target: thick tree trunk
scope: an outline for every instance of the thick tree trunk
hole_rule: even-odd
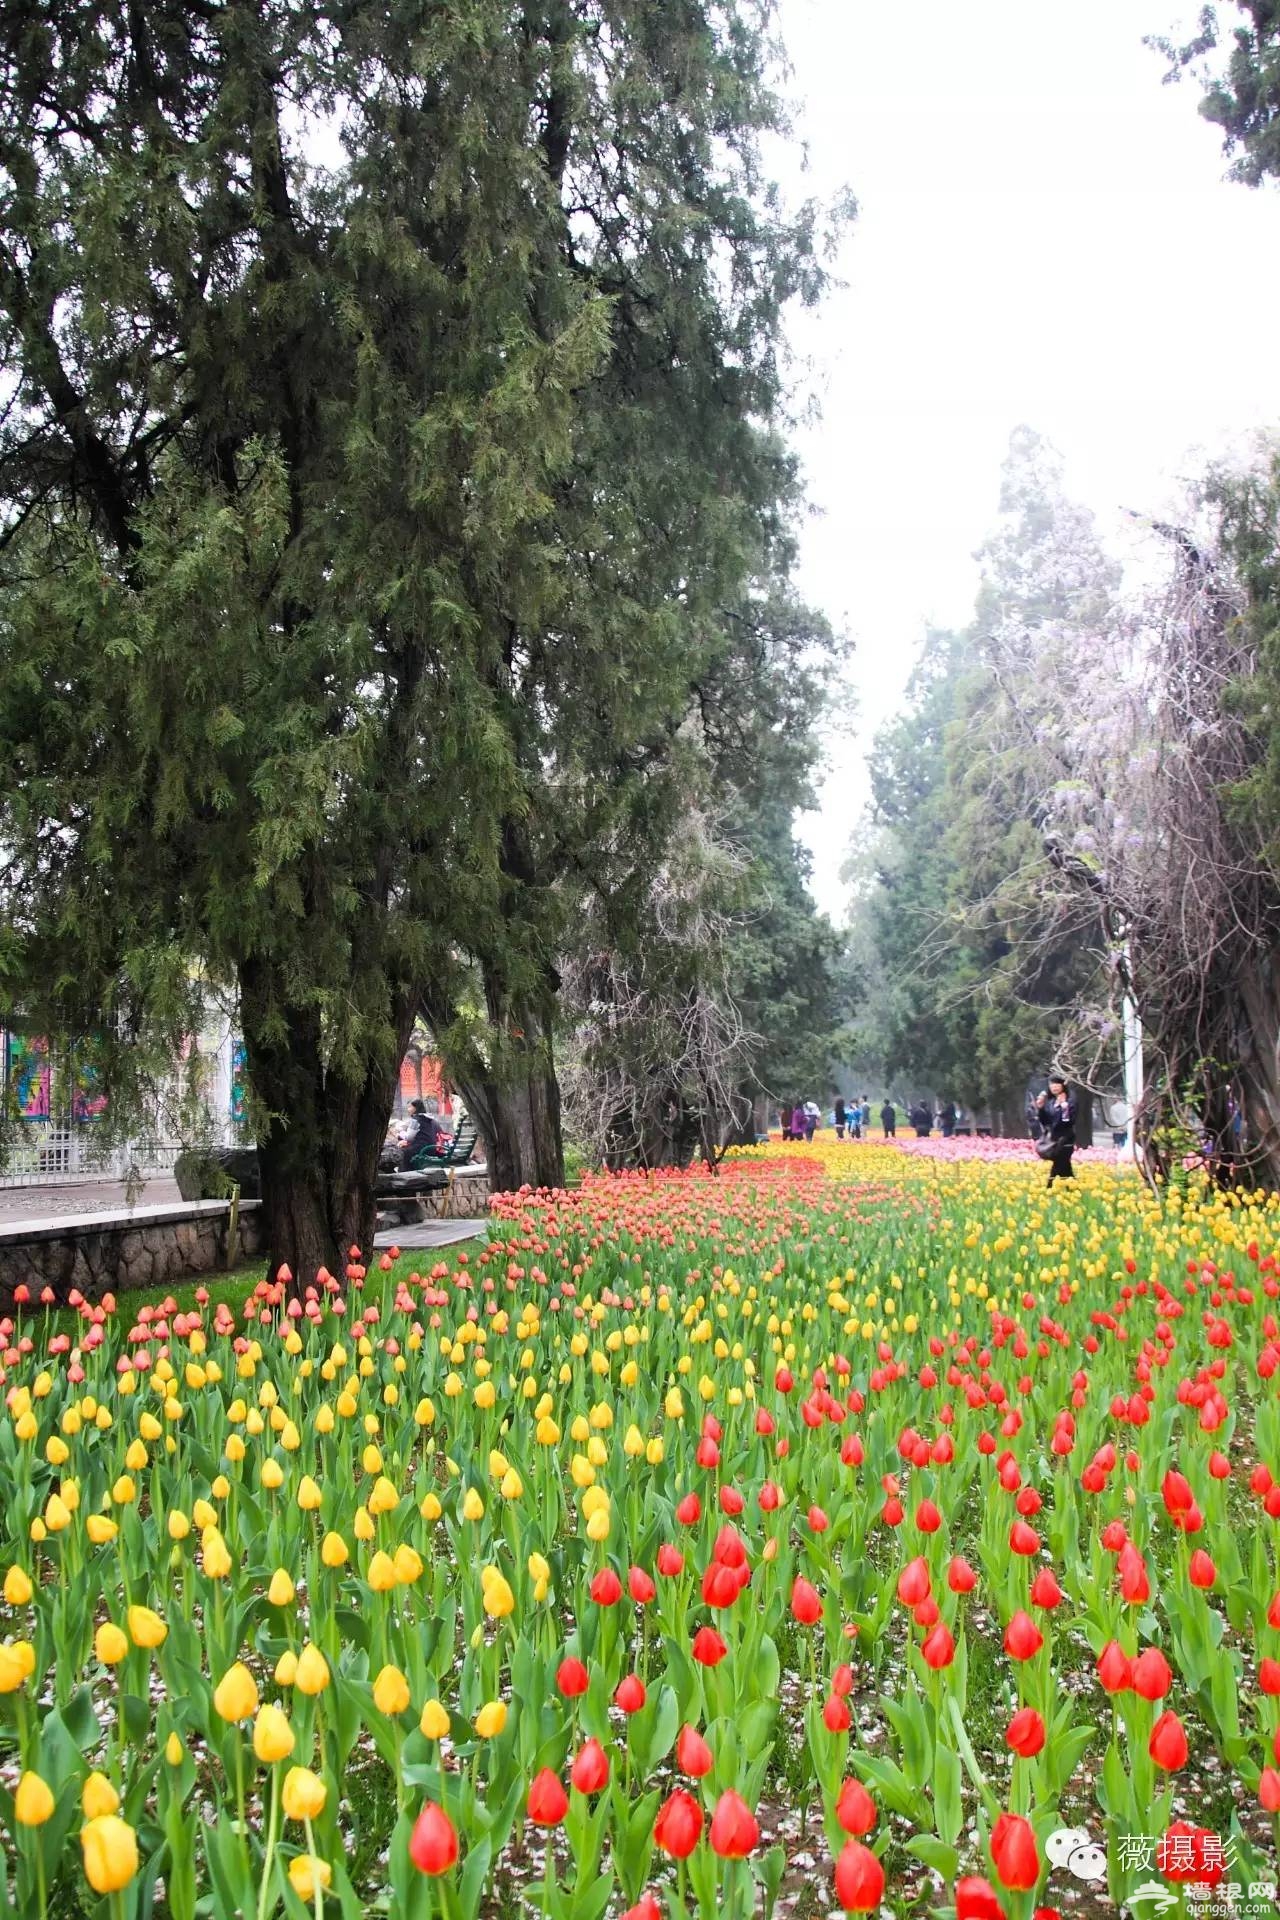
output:
[[[1237,1047],[1246,1134],[1245,1152],[1257,1178],[1269,1186],[1280,1187],[1280,955],[1272,954],[1256,966],[1240,970],[1236,981],[1241,1011]]]
[[[393,1104],[399,1066],[411,1030],[413,995],[403,995],[393,1010],[388,1054],[356,1081],[325,1069],[318,1018],[296,1009],[283,1009],[271,993],[274,984],[264,966],[250,963],[241,971],[241,1000],[249,1084],[263,1116],[257,1131],[267,1272],[273,1274],[286,1264],[297,1288],[313,1283],[321,1266],[341,1276],[351,1247],[358,1247],[366,1261],[371,1257],[375,1232],[378,1162]]]
[[[550,994],[537,1006],[527,997],[504,1004],[502,993],[490,989],[490,1016],[497,1034],[504,1041],[500,1074],[487,1069],[478,1058],[469,1059],[453,1071],[466,1105],[484,1139],[494,1190],[514,1191],[521,1187],[562,1187],[565,1181],[559,1086],[555,1071]]]

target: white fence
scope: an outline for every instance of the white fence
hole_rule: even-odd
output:
[[[51,1116],[24,1118],[12,1124],[7,1150],[0,1162],[0,1190],[128,1179],[132,1173],[144,1178],[171,1172],[183,1143],[144,1136],[122,1144],[108,1145],[94,1119]]]

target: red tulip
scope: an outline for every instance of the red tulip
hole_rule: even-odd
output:
[[[851,1725],[851,1714],[846,1702],[841,1696],[833,1692],[829,1695],[824,1703],[822,1715],[824,1723],[830,1732],[835,1733],[847,1731]]]
[[[1280,1813],[1280,1773],[1273,1766],[1264,1768],[1260,1777],[1258,1793],[1260,1802],[1264,1809],[1272,1813]]]
[[[1016,1519],[1013,1524],[1010,1533],[1010,1547],[1015,1554],[1025,1557],[1031,1557],[1040,1551],[1040,1539],[1036,1532],[1024,1520]]]
[[[1175,1520],[1191,1511],[1195,1503],[1191,1487],[1186,1479],[1180,1472],[1171,1469],[1166,1472],[1162,1484],[1162,1495],[1168,1514]]]
[[[1131,1671],[1131,1686],[1139,1696],[1150,1701],[1161,1699],[1168,1693],[1172,1684],[1172,1673],[1167,1660],[1159,1649],[1147,1648],[1133,1661]]]
[[[1004,1635],[1004,1648],[1011,1658],[1022,1661],[1033,1657],[1043,1645],[1043,1636],[1029,1616],[1020,1610],[1014,1614]]]
[[[1100,1681],[1107,1693],[1113,1694],[1129,1689],[1132,1684],[1132,1663],[1115,1641],[1110,1641],[1098,1657],[1097,1668]]]
[[[644,1707],[646,1700],[646,1690],[642,1681],[634,1674],[628,1674],[620,1683],[614,1694],[615,1704],[625,1713],[630,1715]]]
[[[678,1576],[684,1569],[684,1557],[680,1550],[670,1544],[664,1544],[658,1548],[656,1560],[658,1572],[665,1577],[672,1578]]]
[[[685,1789],[676,1789],[670,1795],[658,1812],[654,1826],[654,1842],[675,1859],[685,1860],[694,1850],[702,1832],[704,1817],[699,1803]]]
[[[1045,1744],[1046,1732],[1044,1721],[1037,1711],[1029,1707],[1022,1709],[1015,1714],[1006,1731],[1006,1744],[1020,1757],[1027,1759],[1032,1758],[1042,1750]]]
[[[702,1596],[705,1604],[716,1609],[724,1609],[733,1604],[742,1589],[736,1570],[717,1559],[713,1559],[704,1573],[702,1584]]]
[[[708,1835],[712,1850],[722,1858],[745,1858],[755,1849],[759,1839],[759,1829],[757,1821],[745,1802],[735,1790],[729,1788],[720,1796],[714,1811]]]
[[[1156,1869],[1173,1883],[1215,1885],[1225,1878],[1226,1864],[1219,1836],[1210,1830],[1182,1820],[1172,1823],[1155,1847]]]
[[[681,1730],[676,1743],[676,1760],[680,1771],[690,1778],[701,1778],[710,1772],[714,1764],[714,1757],[708,1744],[699,1731],[687,1723]]]
[[[1029,1890],[1037,1884],[1040,1874],[1040,1862],[1034,1831],[1028,1821],[1020,1814],[1002,1813],[996,1821],[990,1844],[992,1859],[1001,1883],[1011,1890]]]
[[[801,1576],[797,1576],[793,1584],[790,1603],[792,1615],[800,1624],[813,1625],[822,1618],[822,1599],[815,1587]]]
[[[879,1908],[885,1888],[884,1869],[876,1854],[856,1839],[849,1839],[842,1848],[835,1870],[835,1887],[837,1900],[846,1913],[870,1912]]]
[[[643,1569],[637,1566],[631,1566],[628,1576],[628,1587],[633,1601],[637,1604],[647,1604],[655,1598],[656,1586],[651,1576]]]
[[[579,1696],[587,1692],[590,1682],[588,1670],[580,1660],[570,1655],[562,1661],[557,1671],[556,1684],[563,1695],[570,1698]]]
[[[1132,1543],[1127,1543],[1120,1551],[1118,1562],[1122,1598],[1130,1605],[1145,1604],[1150,1598],[1150,1585],[1145,1562]]]
[[[811,1505],[808,1510],[807,1519],[811,1531],[819,1533],[825,1531],[829,1524],[828,1517],[823,1509],[816,1505]]]
[[[569,1806],[568,1796],[558,1775],[548,1767],[544,1767],[534,1778],[530,1786],[527,1802],[527,1816],[534,1823],[549,1827],[557,1826],[563,1821]]]
[[[1267,1657],[1260,1661],[1258,1671],[1258,1680],[1261,1691],[1271,1696],[1280,1695],[1280,1662],[1273,1658]]]
[[[920,1532],[933,1533],[939,1530],[942,1524],[942,1516],[935,1503],[926,1498],[921,1500],[916,1508],[915,1523]]]
[[[966,1593],[972,1591],[978,1582],[976,1573],[963,1557],[956,1555],[950,1561],[948,1571],[948,1585],[955,1593]]]
[[[694,1637],[691,1648],[693,1658],[705,1666],[714,1666],[726,1656],[728,1650],[725,1642],[715,1630],[708,1626],[702,1626]]]
[[[623,1920],[663,1920],[662,1909],[658,1901],[653,1895],[646,1894],[624,1914]]]
[[[619,1577],[611,1567],[605,1567],[596,1573],[590,1584],[590,1597],[598,1604],[604,1606],[614,1606],[621,1598],[623,1589]]]
[[[953,1636],[945,1623],[938,1623],[923,1642],[921,1652],[926,1665],[936,1672],[949,1666],[954,1658],[955,1648]]]
[[[1173,1711],[1165,1711],[1156,1722],[1149,1741],[1149,1755],[1158,1767],[1166,1771],[1177,1771],[1187,1764],[1189,1751],[1186,1735],[1179,1717]]]
[[[681,1525],[694,1526],[701,1516],[701,1503],[697,1493],[690,1492],[681,1499],[675,1510],[676,1519]]]
[[[931,1580],[927,1562],[923,1556],[917,1556],[900,1573],[897,1584],[898,1599],[906,1606],[915,1607],[929,1596],[931,1589]]]
[[[843,1782],[836,1806],[836,1820],[845,1833],[860,1837],[873,1829],[877,1819],[877,1809],[871,1795],[862,1783],[854,1777]]]
[[[609,1778],[609,1760],[598,1740],[591,1738],[584,1743],[574,1760],[570,1776],[572,1784],[576,1790],[585,1795],[597,1793],[603,1789]]]
[[[1040,1570],[1032,1584],[1030,1592],[1031,1603],[1043,1610],[1052,1610],[1062,1603],[1064,1596],[1052,1570],[1045,1568]]]
[[[447,1872],[459,1859],[459,1846],[457,1833],[447,1813],[435,1803],[428,1801],[419,1813],[409,1840],[409,1854],[414,1865],[425,1874],[437,1876]]]
[[[847,1663],[840,1663],[833,1674],[831,1683],[833,1691],[845,1699],[851,1694],[854,1684],[854,1674],[852,1666]]]
[[[1217,1576],[1215,1564],[1209,1554],[1202,1549],[1198,1549],[1192,1554],[1189,1566],[1189,1575],[1192,1585],[1200,1589],[1210,1589],[1215,1585]]]
[[[957,1881],[955,1889],[955,1906],[956,1920],[1005,1920],[1005,1912],[989,1882],[983,1876],[966,1876]]]

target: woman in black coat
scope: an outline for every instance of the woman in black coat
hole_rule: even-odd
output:
[[[1054,1148],[1049,1164],[1048,1187],[1056,1180],[1074,1178],[1072,1159],[1076,1144],[1075,1124],[1078,1104],[1061,1076],[1053,1073],[1049,1078],[1048,1092],[1037,1097],[1037,1107],[1044,1135]]]

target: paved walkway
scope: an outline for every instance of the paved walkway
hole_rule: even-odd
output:
[[[87,1180],[73,1183],[50,1183],[0,1189],[0,1224],[21,1221],[28,1218],[46,1220],[55,1216],[88,1216],[129,1209],[130,1199],[124,1182],[116,1180]],[[180,1205],[182,1200],[176,1184],[170,1175],[156,1175],[137,1187],[133,1196],[134,1206]]]
[[[0,1229],[31,1223],[46,1227],[55,1220],[71,1223],[78,1217],[87,1218],[132,1211],[124,1182],[103,1180],[72,1184],[52,1183],[0,1190]],[[449,1218],[390,1228],[377,1234],[375,1244],[378,1250],[395,1245],[406,1251],[443,1247],[483,1235],[489,1226],[484,1218]],[[156,1176],[136,1190],[132,1206],[139,1210],[183,1204],[175,1182],[168,1176]]]
[[[378,1233],[374,1241],[378,1249],[395,1246],[402,1251],[442,1247],[482,1236],[488,1231],[489,1222],[485,1219],[460,1218],[429,1220],[419,1224],[401,1226]]]

